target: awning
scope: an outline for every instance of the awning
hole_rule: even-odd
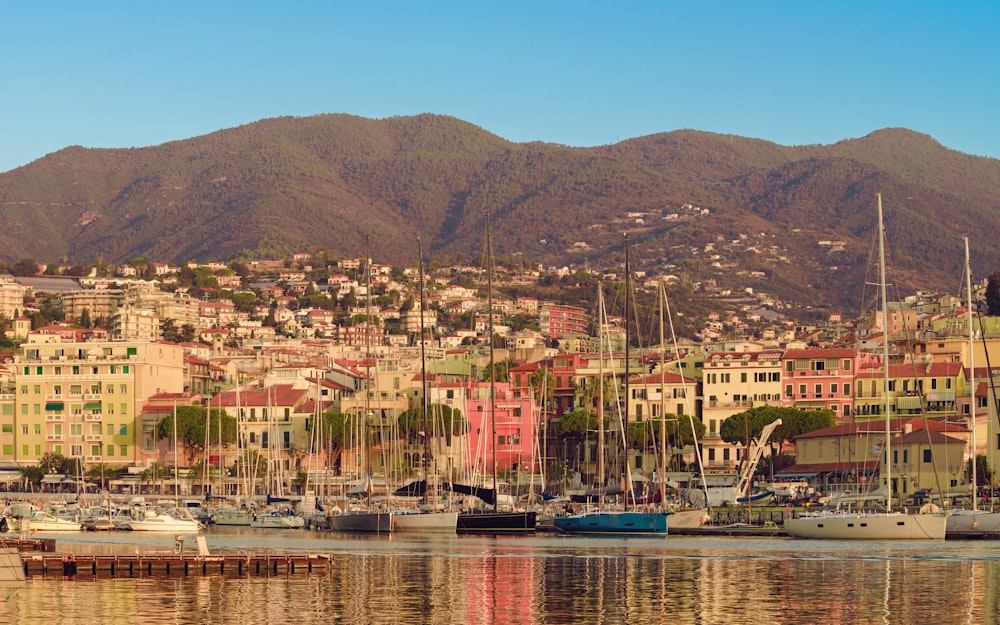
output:
[[[780,473],[775,477],[780,480],[793,479],[810,479],[815,477],[819,474],[816,472],[803,472],[801,473],[792,473],[784,474]]]
[[[45,411],[59,411],[63,410],[64,406],[64,402],[47,402],[45,405]]]
[[[937,391],[935,392],[930,392],[926,395],[928,402],[955,402],[955,393],[952,391]]]
[[[65,477],[63,474],[51,474],[43,476],[41,483],[46,484],[57,484],[62,483]]]
[[[103,405],[99,402],[88,402],[84,404],[84,409],[89,410],[101,410]]]
[[[922,407],[922,402],[920,396],[902,396],[896,398],[896,407],[900,410],[920,410]]]

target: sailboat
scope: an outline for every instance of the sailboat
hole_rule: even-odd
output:
[[[134,531],[190,532],[198,532],[204,529],[203,525],[192,517],[190,511],[185,507],[181,506],[179,499],[179,462],[177,426],[177,409],[175,401],[173,409],[174,483],[174,505],[172,509],[165,509],[152,516],[134,520],[129,523],[129,528]]]
[[[428,391],[426,366],[424,314],[425,315],[423,260],[421,240],[418,236],[419,263],[420,345],[422,396],[422,410],[424,425],[424,450],[423,457],[424,489],[422,495],[422,504],[420,508],[409,510],[395,510],[394,522],[396,530],[404,532],[439,532],[454,533],[457,527],[458,511],[438,509],[431,503],[429,493],[433,493],[429,470],[431,458],[430,440],[433,427],[428,427]]]
[[[613,510],[602,507],[563,517],[555,517],[554,526],[563,532],[580,534],[601,535],[649,535],[666,536],[668,529],[668,513],[663,511],[640,511],[634,505],[621,510]],[[626,234],[625,245],[625,350],[625,401],[624,422],[620,424],[621,428],[618,439],[624,445],[627,439],[630,389],[629,374],[629,303],[631,286],[627,239]],[[623,478],[626,489],[626,502],[635,501],[631,480],[627,453],[625,453]],[[604,327],[605,317],[603,307],[603,297],[599,294],[599,305],[600,327]],[[599,441],[599,454],[605,454],[605,444],[602,436]],[[603,423],[603,416],[598,420]]]
[[[493,260],[491,246],[489,212],[486,216],[486,244],[487,298],[490,380],[489,432],[492,448],[492,489],[470,487],[468,494],[474,494],[491,506],[493,509],[468,511],[458,514],[456,530],[459,534],[485,533],[492,534],[511,534],[532,533],[536,531],[537,513],[532,510],[501,510],[499,506],[499,496],[497,486],[496,459],[496,404],[497,400],[495,367],[492,287]],[[454,484],[452,490],[458,490]]]
[[[331,530],[343,532],[377,534],[390,534],[394,524],[392,511],[388,509],[376,509],[371,506],[372,486],[369,457],[370,451],[369,431],[371,426],[367,419],[370,412],[368,403],[372,392],[370,385],[372,378],[377,376],[378,361],[376,360],[368,366],[375,366],[375,375],[369,370],[365,388],[365,407],[364,414],[358,415],[360,428],[358,441],[361,446],[362,474],[363,495],[367,501],[364,505],[356,507],[352,506],[338,514],[330,515],[329,522]],[[372,290],[370,257],[366,263],[366,284],[367,288],[365,342],[368,359],[372,358],[370,347],[371,335],[371,296]]]
[[[933,513],[927,514],[913,514],[892,511],[891,438],[889,386],[888,317],[885,264],[885,237],[883,222],[881,194],[877,194],[878,218],[880,294],[884,335],[883,340],[883,393],[885,401],[885,441],[882,460],[883,483],[888,492],[886,497],[887,507],[885,512],[858,512],[831,510],[802,514],[795,518],[785,519],[784,530],[793,537],[819,539],[867,539],[886,540],[909,539],[945,539],[947,515]]]
[[[994,534],[1000,531],[1000,513],[978,509],[976,442],[976,418],[975,414],[976,398],[976,388],[974,358],[974,332],[972,320],[972,300],[971,273],[968,240],[966,236],[964,240],[965,252],[966,286],[968,295],[967,308],[967,315],[969,339],[970,431],[972,507],[966,510],[952,509],[947,522],[947,531],[965,535]]]

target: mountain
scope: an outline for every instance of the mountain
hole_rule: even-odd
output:
[[[976,275],[983,276],[1000,266],[1000,254],[989,233],[1000,231],[1000,161],[949,151],[929,136],[903,129],[887,129],[832,145],[782,146],[762,140],[685,130],[641,137],[602,147],[576,148],[544,143],[512,143],[458,119],[428,114],[377,120],[344,115],[270,119],[160,146],[129,149],[67,148],[0,176],[0,260],[12,263],[24,257],[78,263],[124,261],[137,256],[164,261],[273,257],[321,249],[343,256],[369,255],[389,263],[412,264],[417,254],[416,235],[421,234],[432,257],[444,262],[476,260],[484,248],[485,218],[489,212],[496,256],[558,266],[619,267],[622,261],[622,232],[628,230],[636,265],[719,287],[751,287],[805,303],[857,300],[874,235],[876,192],[883,195],[892,261],[900,288],[957,290],[962,272],[962,234],[970,236]]]

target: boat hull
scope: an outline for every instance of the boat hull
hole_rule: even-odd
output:
[[[332,531],[357,533],[386,534],[391,533],[393,525],[393,515],[389,512],[348,512],[329,517],[329,524]]]
[[[526,512],[472,512],[459,514],[457,519],[456,532],[462,534],[482,533],[487,534],[511,534],[532,533],[536,531],[537,515],[533,510]]]
[[[947,533],[981,534],[996,533],[1000,532],[1000,512],[995,512],[964,510],[952,510],[947,520]]]
[[[222,509],[212,513],[211,520],[213,524],[225,526],[250,526],[251,522],[251,515],[249,511],[245,510],[230,510]]]
[[[305,525],[305,519],[301,517],[293,515],[271,514],[263,514],[254,516],[250,520],[250,527],[268,529],[302,529]]]
[[[394,515],[394,530],[398,532],[428,532],[455,533],[457,528],[458,512],[399,513]]]
[[[187,532],[196,533],[201,531],[202,527],[198,522],[192,520],[180,519],[175,518],[168,515],[161,514],[141,520],[130,522],[130,528],[134,531],[177,532]]]
[[[916,514],[889,513],[885,514],[827,514],[807,515],[785,520],[784,529],[790,535],[797,538],[818,539],[916,540],[944,540],[946,531],[947,516],[936,514]]]
[[[602,511],[583,513],[554,519],[555,527],[564,532],[578,534],[623,536],[640,535],[667,536],[668,530],[668,514],[656,512]]]

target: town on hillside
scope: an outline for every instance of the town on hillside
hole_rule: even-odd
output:
[[[686,322],[686,336],[672,336],[661,305],[638,308],[631,336],[621,309],[603,317],[596,312],[597,284],[620,291],[622,275],[598,273],[568,301],[535,297],[532,285],[558,286],[569,270],[497,266],[487,282],[484,268],[464,266],[400,269],[361,258],[336,260],[304,253],[283,260],[172,265],[141,260],[71,276],[45,265],[0,276],[0,478],[9,490],[60,490],[80,485],[123,493],[163,492],[230,495],[244,487],[237,467],[251,456],[264,467],[252,488],[259,494],[300,494],[321,480],[357,481],[367,473],[393,486],[433,475],[444,481],[493,470],[510,486],[565,494],[588,489],[602,480],[598,450],[623,437],[630,473],[651,486],[666,476],[673,483],[732,481],[746,468],[753,445],[767,448],[757,480],[796,485],[798,495],[825,495],[863,490],[877,471],[887,420],[890,424],[896,493],[909,498],[926,492],[969,494],[970,459],[983,456],[986,469],[998,466],[993,381],[1000,366],[1000,317],[970,314],[968,301],[957,296],[918,292],[890,305],[857,321],[833,313],[821,324],[791,320],[780,307],[758,299],[720,300],[720,309]],[[634,286],[653,303],[673,276],[638,273]],[[762,427],[779,416],[786,422],[768,441],[759,440]],[[972,299],[979,302],[988,286],[982,283]]]

